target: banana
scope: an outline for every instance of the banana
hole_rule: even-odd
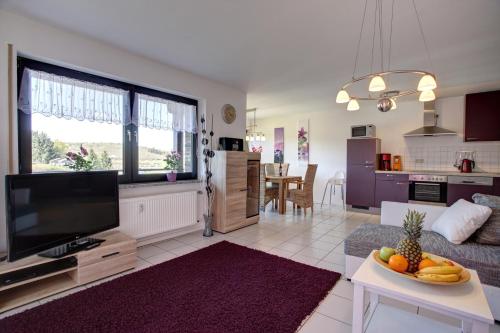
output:
[[[419,279],[427,281],[440,282],[455,282],[459,280],[460,278],[461,277],[457,274],[423,274],[417,273],[416,276]]]
[[[419,274],[460,274],[462,270],[462,268],[458,266],[433,266],[429,267],[426,267],[418,271]]]

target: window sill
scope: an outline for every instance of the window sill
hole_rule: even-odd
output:
[[[172,186],[186,184],[194,184],[201,183],[202,181],[198,179],[191,179],[189,180],[181,180],[174,182],[163,181],[153,182],[136,183],[122,184],[119,185],[119,189],[123,189],[140,188],[146,187],[167,186]]]

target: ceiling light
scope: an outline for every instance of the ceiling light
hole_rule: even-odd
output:
[[[359,110],[360,107],[359,104],[356,99],[351,99],[348,104],[347,106],[347,110],[350,111],[355,111]]]
[[[336,98],[336,103],[342,104],[344,103],[348,103],[350,99],[349,96],[349,95],[346,90],[343,89],[339,91]]]
[[[422,91],[419,97],[419,101],[422,102],[426,102],[435,100],[435,98],[436,98],[434,93],[432,90]]]
[[[385,112],[397,109],[396,99],[405,96],[420,94],[419,101],[430,101],[436,98],[432,90],[437,87],[435,75],[430,71],[407,69],[392,69],[392,50],[396,48],[392,46],[393,24],[395,20],[394,1],[389,11],[383,8],[385,2],[381,0],[375,0],[373,30],[364,28],[368,26],[367,17],[371,17],[367,10],[368,0],[366,0],[360,28],[351,80],[343,85],[336,98],[336,103],[344,103],[349,102],[347,108],[350,112],[359,109],[358,101],[376,101],[378,110]],[[414,0],[410,1],[418,25],[418,29],[428,61],[427,65],[432,68],[432,63],[420,16]],[[367,33],[371,36],[371,53],[366,62],[361,59],[366,48],[361,45]],[[359,63],[369,63],[369,73],[357,76]],[[350,88],[365,88],[365,94],[356,92],[355,98]],[[415,77],[418,82],[418,86],[413,83]],[[408,34],[405,24],[403,33]],[[408,35],[407,39],[414,38]],[[383,33],[388,31],[388,35]]]
[[[386,85],[382,77],[378,75],[372,78],[369,85],[369,91],[372,92],[382,91],[386,89]]]
[[[264,134],[262,134],[261,139],[261,141],[265,142],[266,140],[266,138]]]
[[[396,110],[397,108],[397,104],[395,99],[394,98],[390,98],[391,102],[392,102],[392,106],[390,110]]]
[[[420,80],[418,84],[417,90],[420,91],[426,91],[435,89],[437,86],[435,79],[432,75],[428,74],[425,74]]]
[[[250,141],[250,138],[247,134],[245,138],[246,141]]]

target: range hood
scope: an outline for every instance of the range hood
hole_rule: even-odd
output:
[[[412,137],[433,136],[456,135],[456,132],[449,130],[436,126],[437,122],[438,115],[436,113],[434,106],[434,101],[430,102],[424,102],[424,126],[417,129],[404,134],[404,137]]]

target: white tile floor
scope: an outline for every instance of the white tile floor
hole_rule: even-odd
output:
[[[350,212],[346,212],[339,206],[334,207],[321,209],[316,208],[313,216],[309,215],[294,214],[289,208],[286,215],[279,215],[270,209],[262,216],[259,224],[250,226],[224,235],[217,233],[211,238],[205,238],[198,232],[178,237],[142,247],[138,251],[139,257],[137,271],[224,240],[273,254],[310,265],[338,272],[344,274],[344,259],[343,242],[346,236],[359,225],[365,223],[379,223],[379,216]],[[353,284],[342,278],[318,307],[304,322],[298,333],[324,333],[351,332]],[[382,298],[381,303],[389,303],[401,309],[439,320],[459,327],[459,322],[451,318],[446,318],[426,310]],[[0,318],[21,312],[27,309],[49,301],[112,279],[131,272],[127,272],[89,284],[83,287],[68,291],[2,314]],[[491,326],[490,332],[500,333],[500,325]]]

